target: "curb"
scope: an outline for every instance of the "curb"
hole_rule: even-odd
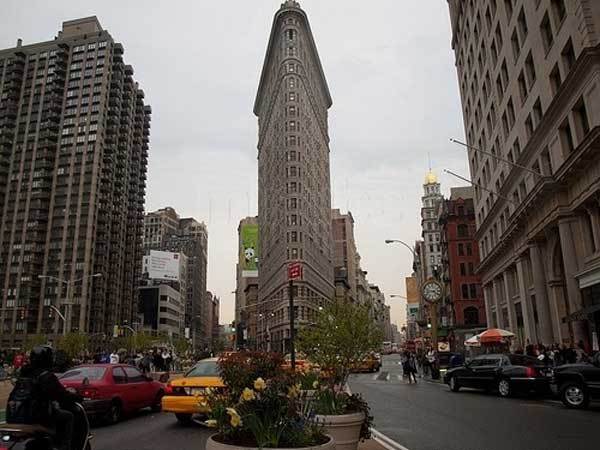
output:
[[[409,449],[400,444],[373,428],[371,428],[372,438],[375,441],[387,450],[409,450]]]

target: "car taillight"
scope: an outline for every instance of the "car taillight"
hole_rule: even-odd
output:
[[[173,394],[173,385],[172,387],[171,383],[167,383],[166,387],[165,388],[165,393],[168,394]]]
[[[532,378],[536,376],[536,370],[532,367],[527,367],[526,370],[526,376]]]
[[[85,399],[94,399],[98,396],[98,392],[97,389],[93,388],[85,388],[80,391],[81,396]]]

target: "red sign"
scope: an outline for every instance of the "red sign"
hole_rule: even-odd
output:
[[[407,350],[412,352],[416,351],[416,345],[415,341],[411,340],[407,340],[409,341],[406,341],[406,348]]]
[[[300,278],[302,273],[301,267],[300,263],[292,263],[288,265],[288,279],[292,280]]]

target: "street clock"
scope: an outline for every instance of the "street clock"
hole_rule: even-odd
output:
[[[423,297],[427,302],[432,303],[436,303],[442,299],[443,292],[443,288],[442,284],[438,281],[434,279],[429,279],[423,283],[421,291]]]

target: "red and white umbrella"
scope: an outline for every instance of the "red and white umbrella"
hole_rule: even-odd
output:
[[[479,334],[478,336],[481,343],[499,343],[507,338],[511,338],[515,336],[512,332],[506,330],[494,328],[493,329],[489,329]]]

